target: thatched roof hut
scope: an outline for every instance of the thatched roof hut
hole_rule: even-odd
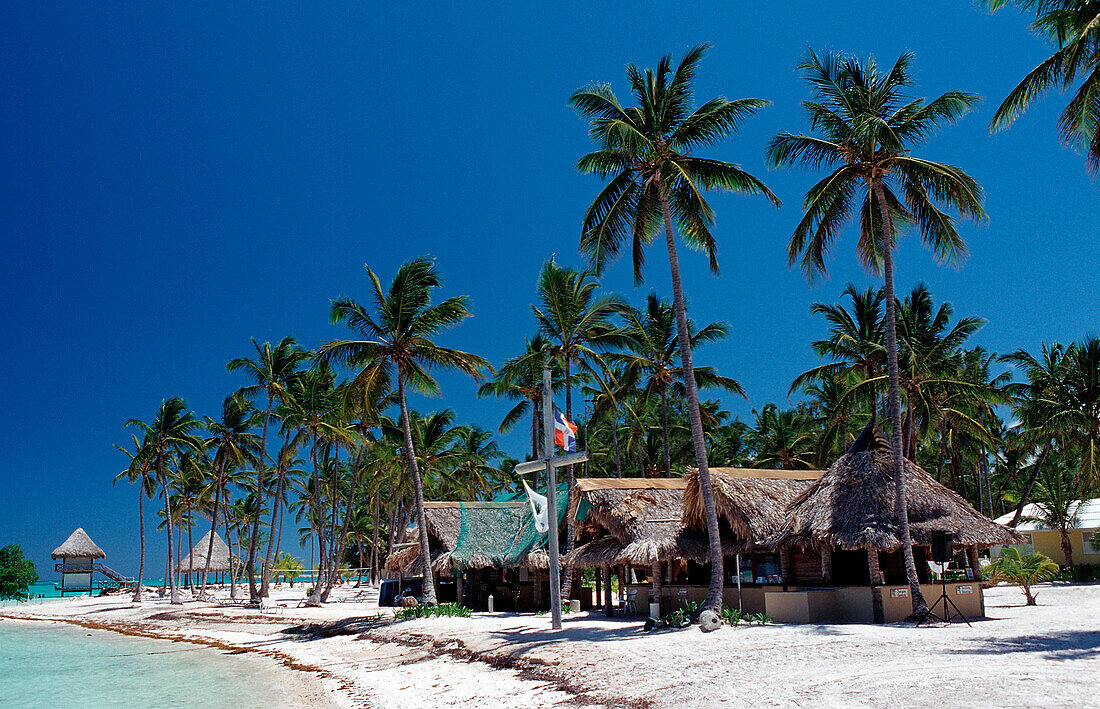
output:
[[[571,512],[578,523],[578,538],[590,537],[590,541],[576,548],[567,561],[577,566],[598,566],[609,564],[628,563],[639,566],[649,566],[656,562],[679,558],[705,563],[707,559],[707,541],[704,534],[684,529],[682,519],[685,480],[681,478],[597,478],[577,480],[577,495]],[[728,540],[728,553],[735,553],[733,540]]]
[[[549,556],[543,547],[546,537],[537,533],[528,502],[515,500],[498,501],[433,501],[425,503],[425,514],[433,569],[440,572],[458,569],[513,568],[548,569]],[[416,574],[423,571],[416,527],[409,532],[410,543],[387,557],[384,568],[388,571]],[[559,512],[559,521],[565,514],[562,508]]]
[[[716,509],[719,519],[727,523],[731,531],[742,540],[744,548],[760,545],[783,526],[786,519],[788,505],[809,488],[811,484],[822,476],[822,471],[812,471],[730,468],[711,468],[710,472]],[[706,532],[703,503],[697,471],[692,470],[685,475],[686,488],[684,494],[683,521],[686,528]]]
[[[183,556],[176,568],[177,573],[202,573],[206,568],[206,556],[209,546],[211,533],[207,532],[193,548],[189,554]],[[230,570],[232,557],[228,546],[216,532],[209,567],[210,572],[222,573]]]
[[[767,545],[774,547],[827,545],[844,550],[873,549],[888,551],[900,548],[895,510],[895,491],[891,447],[877,429],[864,446],[857,446],[840,457],[820,479],[810,485],[788,507],[785,522],[767,539]],[[982,548],[994,545],[1022,543],[1023,539],[1020,535],[994,522],[977,511],[960,495],[942,485],[912,461],[905,460],[905,492],[913,545],[924,546],[932,544],[932,533],[938,531],[951,533],[955,544]]]
[[[82,528],[77,528],[63,543],[52,551],[51,555],[53,559],[61,558],[70,559],[82,558],[91,559],[98,559],[105,558],[105,552],[93,542]]]

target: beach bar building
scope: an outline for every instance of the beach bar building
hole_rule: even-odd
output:
[[[530,506],[524,497],[506,495],[492,501],[425,501],[425,514],[432,568],[436,578],[439,601],[457,601],[475,609],[487,609],[492,595],[495,610],[541,610],[549,606],[549,556],[546,550],[547,536],[536,531]],[[414,524],[405,536],[410,541],[397,545],[385,563],[383,570],[403,576],[419,576],[423,574],[423,561],[418,541],[419,533]],[[559,531],[564,517],[563,504],[559,510]],[[564,500],[564,487],[558,493]]]
[[[62,578],[60,589],[62,597],[66,592],[89,592],[97,589],[93,584],[93,575],[95,571],[105,567],[95,562],[106,557],[105,552],[93,542],[82,528],[77,528],[63,543],[52,551],[51,556],[54,560],[61,559],[55,566],[55,570],[60,573]]]

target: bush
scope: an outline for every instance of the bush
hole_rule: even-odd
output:
[[[735,627],[742,621],[742,611],[739,609],[723,606],[719,614],[722,622]]]
[[[1086,583],[1100,580],[1100,565],[1077,565],[1073,567],[1064,567],[1051,577],[1051,580],[1058,581],[1080,583]]]
[[[0,549],[0,600],[25,600],[29,598],[28,590],[30,585],[38,581],[39,577],[33,562],[24,558],[20,545],[9,545]]]
[[[1040,553],[1022,554],[1018,547],[1007,547],[1001,556],[994,560],[990,567],[993,579],[1006,581],[1020,587],[1025,595],[1027,605],[1036,605],[1036,594],[1032,594],[1031,587],[1035,584],[1049,580],[1059,573],[1059,566],[1048,557]]]
[[[472,613],[470,609],[452,602],[433,605],[420,605],[401,609],[394,612],[394,621],[400,621],[432,617],[470,617]]]

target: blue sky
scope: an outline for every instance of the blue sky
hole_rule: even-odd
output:
[[[836,244],[829,281],[812,287],[785,263],[785,247],[813,174],[766,170],[762,149],[773,132],[806,128],[798,103],[807,93],[794,68],[806,46],[875,55],[885,64],[907,49],[916,53],[922,95],[960,88],[982,94],[987,101],[961,123],[928,141],[923,155],[965,166],[987,189],[988,226],[962,228],[973,255],[960,270],[941,268],[910,238],[900,249],[897,279],[902,292],[921,280],[959,312],[989,319],[977,342],[1001,352],[1095,332],[1100,308],[1095,242],[1098,193],[1079,156],[1059,145],[1055,118],[1065,99],[1051,94],[1008,131],[988,135],[990,113],[1021,76],[1049,53],[1014,9],[991,15],[973,3],[638,3],[631,5],[489,3],[290,5],[30,3],[6,6],[0,22],[0,296],[6,345],[0,354],[0,544],[19,542],[50,580],[48,552],[76,526],[83,526],[122,570],[136,571],[135,491],[109,482],[125,461],[111,444],[126,442],[125,419],[150,417],[163,397],[182,395],[198,413],[215,413],[224,395],[244,383],[224,370],[226,360],[250,353],[249,337],[274,340],[291,333],[309,347],[343,333],[326,322],[329,299],[344,295],[367,299],[366,262],[386,279],[408,257],[436,256],[448,294],[469,293],[475,317],[440,340],[500,362],[518,351],[533,328],[530,310],[538,268],[549,256],[575,266],[581,216],[600,184],[574,171],[575,160],[589,148],[585,127],[565,104],[570,92],[592,80],[609,81],[625,96],[624,64],[646,64],[702,41],[714,43],[698,82],[699,96],[762,97],[774,103],[712,155],[737,162],[764,179],[786,204],[778,211],[760,199],[714,195],[722,275],[714,278],[698,253],[680,255],[694,318],[729,321],[733,337],[701,351],[698,360],[742,381],[750,400],[727,402],[740,416],[770,400],[785,402],[790,379],[816,362],[808,346],[824,329],[807,311],[812,301],[835,301],[846,282],[871,283],[854,263],[852,234]],[[495,429],[507,407],[501,402],[476,399],[472,382],[444,376],[442,400],[414,402],[422,410],[451,406],[461,419]],[[604,284],[640,302],[650,288],[670,293],[667,260],[654,248],[643,288],[633,289],[628,262],[613,266]],[[521,432],[502,440],[516,454],[525,446]],[[150,547],[151,567],[164,552],[158,535]]]

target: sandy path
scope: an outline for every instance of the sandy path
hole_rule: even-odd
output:
[[[472,706],[485,707],[616,706],[658,707],[769,706],[883,707],[906,706],[1028,707],[1038,705],[1094,706],[1100,672],[1100,585],[1042,587],[1038,607],[1024,608],[1016,588],[991,588],[986,603],[991,619],[968,626],[929,627],[850,625],[801,625],[725,628],[706,636],[694,628],[664,633],[642,633],[638,620],[608,619],[598,614],[567,617],[563,632],[550,631],[547,616],[492,614],[380,624],[372,620],[379,611],[372,603],[334,603],[322,609],[286,609],[281,616],[262,616],[253,610],[194,603],[172,607],[158,600],[135,607],[117,599],[87,599],[20,608],[19,613],[68,619],[259,652],[287,666],[310,670],[338,704],[349,706],[403,707]]]

